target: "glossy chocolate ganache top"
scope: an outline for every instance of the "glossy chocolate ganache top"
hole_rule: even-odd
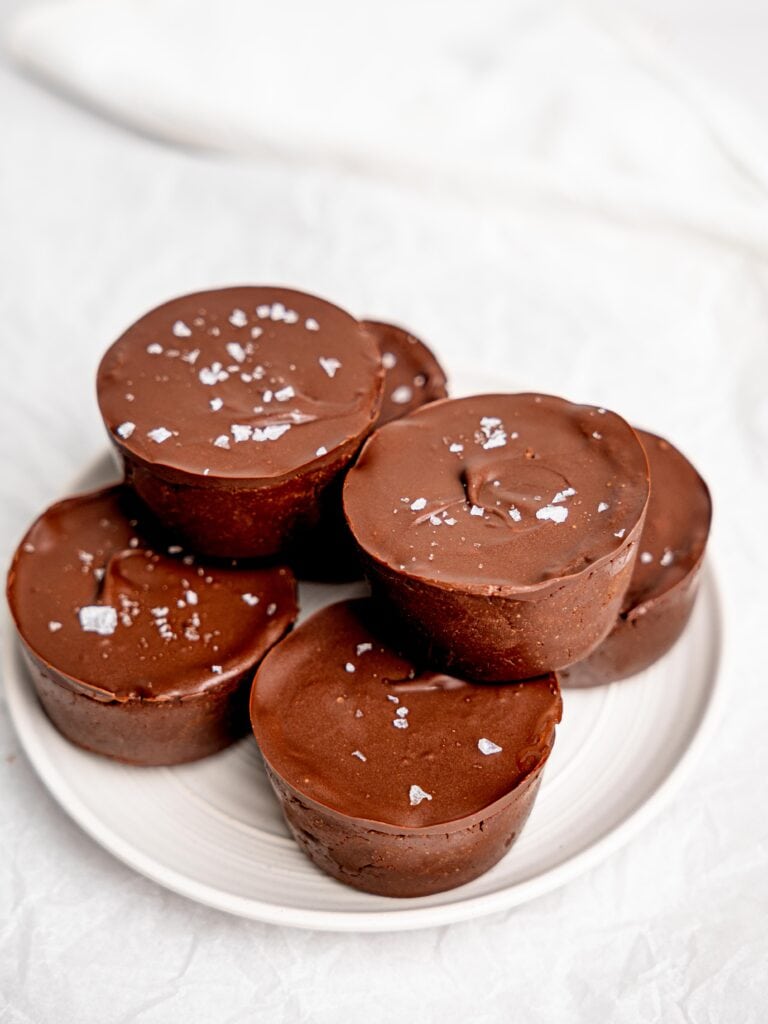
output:
[[[476,396],[434,403],[382,428],[370,438],[346,480],[344,494],[345,513],[355,538],[367,554],[395,571],[441,585],[479,592],[534,589],[562,577],[573,575],[617,552],[640,521],[649,496],[648,469],[645,453],[633,429],[620,417],[604,409],[572,404],[556,397],[530,394]]]
[[[650,499],[640,543],[640,549],[628,590],[623,603],[623,610],[627,611],[670,590],[687,577],[700,561],[705,551],[712,515],[711,498],[706,484],[694,467],[676,448],[664,439],[646,431],[637,431],[648,457],[652,482]]]
[[[346,442],[366,435],[379,410],[383,373],[377,342],[358,321],[336,306],[302,292],[274,287],[235,287],[183,296],[152,310],[126,331],[105,354],[97,375],[98,398],[103,418],[117,447],[151,465],[190,474],[231,479],[275,479],[324,458]]]
[[[377,420],[377,427],[403,416],[427,403],[447,397],[445,373],[430,349],[413,335],[398,326],[376,321],[364,321],[365,327],[377,338],[385,371],[383,402]]]
[[[268,655],[256,673],[251,702],[252,724],[262,752],[272,769],[298,792],[325,807],[351,817],[406,828],[425,828],[479,814],[501,799],[547,759],[563,708],[554,674],[520,684],[483,686],[418,667],[384,637],[380,609],[368,598],[328,606],[307,620]]]
[[[248,669],[289,628],[297,613],[294,578],[286,568],[252,569],[206,564],[177,546],[148,535],[141,527],[131,493],[119,485],[56,503],[33,524],[18,548],[8,577],[8,599],[19,633],[32,653],[59,672],[71,677],[76,690],[99,700],[162,700],[202,692]]]

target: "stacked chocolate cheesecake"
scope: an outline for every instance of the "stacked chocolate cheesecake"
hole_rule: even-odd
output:
[[[429,348],[399,327],[355,318],[320,298],[284,288],[240,287],[188,295],[151,310],[107,350],[96,377],[100,410],[124,471],[123,483],[56,503],[32,525],[16,551],[8,577],[8,598],[35,689],[50,720],[72,743],[135,765],[176,764],[213,754],[252,730],[289,828],[300,847],[319,867],[346,884],[388,896],[420,896],[463,884],[492,867],[516,840],[533,805],[563,710],[559,685],[594,686],[634,675],[665,653],[682,633],[693,606],[710,524],[711,504],[706,485],[688,461],[665,440],[633,428],[614,412],[537,394],[495,394],[448,400],[444,373]],[[290,632],[298,614],[296,578],[350,579],[362,571],[371,583],[370,597],[330,604]]]

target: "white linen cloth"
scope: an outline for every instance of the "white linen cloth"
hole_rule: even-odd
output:
[[[767,988],[768,824],[765,809],[767,691],[763,664],[768,558],[763,529],[768,499],[768,147],[750,119],[667,62],[642,37],[602,11],[550,3],[324,2],[81,0],[25,7],[0,0],[7,54],[67,93],[140,131],[131,133],[38,88],[5,62],[0,67],[0,350],[1,552],[5,563],[29,519],[56,497],[105,443],[94,400],[93,377],[100,353],[125,325],[154,303],[194,288],[246,281],[285,282],[323,294],[358,313],[399,320],[433,344],[456,378],[463,365],[483,366],[502,381],[608,406],[669,437],[692,457],[712,486],[717,514],[712,554],[725,595],[729,633],[723,670],[728,696],[720,727],[691,778],[654,824],[625,850],[566,888],[510,913],[421,933],[367,937],[310,933],[241,921],[188,902],[133,874],[83,835],[48,796],[25,760],[0,702],[0,1021],[15,1022],[315,1021],[564,1021],[762,1022]]]

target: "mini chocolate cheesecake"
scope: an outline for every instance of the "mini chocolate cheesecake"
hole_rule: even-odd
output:
[[[530,813],[561,715],[561,698],[554,674],[522,684],[483,686],[428,670],[412,662],[392,639],[379,607],[368,598],[338,603],[315,614],[269,653],[256,673],[251,698],[252,725],[288,826],[301,848],[321,869],[350,886],[386,896],[414,897],[442,891],[466,883],[491,868],[513,844]]]
[[[85,749],[129,763],[144,765],[173,764],[193,760],[222,749],[248,731],[248,691],[253,668],[290,627],[297,614],[294,579],[286,568],[242,568],[207,564],[142,527],[135,496],[121,485],[55,503],[33,524],[16,551],[8,576],[7,597],[35,688],[48,717],[64,736]]]
[[[433,403],[376,431],[345,478],[344,509],[376,593],[398,611],[418,657],[440,669],[481,681],[524,679],[566,667],[588,655],[613,627],[632,574],[649,494],[648,467],[644,450],[631,426],[614,413],[549,396],[516,394],[476,396]]]
[[[131,327],[108,349],[99,368],[97,382],[99,405],[111,439],[124,461],[126,480],[162,522],[199,553],[221,557],[260,557],[282,552],[291,541],[318,521],[321,496],[350,462],[374,424],[381,404],[383,371],[377,342],[362,324],[341,309],[311,295],[276,287],[235,287],[183,296],[151,311]]]
[[[651,495],[632,578],[613,630],[591,655],[563,673],[562,684],[571,687],[588,687],[626,678],[646,669],[670,649],[684,630],[694,605],[711,522],[712,506],[707,485],[689,461],[669,442],[647,431],[637,431],[650,463]]]
[[[376,425],[378,427],[403,416],[424,405],[447,396],[446,375],[431,350],[413,335],[398,326],[375,321],[364,321],[365,326],[376,338],[380,347],[385,374],[383,399]]]

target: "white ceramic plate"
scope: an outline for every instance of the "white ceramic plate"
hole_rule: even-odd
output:
[[[685,635],[665,658],[633,680],[597,689],[564,692],[564,715],[534,810],[519,841],[494,869],[465,887],[428,897],[401,901],[362,893],[337,883],[313,867],[289,838],[263,770],[255,742],[249,737],[228,750],[197,763],[173,768],[138,768],[121,765],[80,750],[63,739],[49,723],[35,697],[15,643],[8,637],[4,675],[9,709],[25,751],[51,793],[88,834],[128,865],[172,890],[217,909],[264,921],[309,928],[354,931],[402,930],[447,923],[512,907],[564,884],[613,852],[651,819],[682,778],[713,721],[722,629],[716,584],[711,567],[704,573],[700,596]],[[360,591],[363,585],[344,587],[302,585],[300,597],[304,617],[324,604]],[[107,457],[78,481],[74,490],[83,490],[115,478]]]

